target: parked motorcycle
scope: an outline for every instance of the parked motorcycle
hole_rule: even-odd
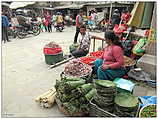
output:
[[[16,38],[17,36],[17,31],[15,26],[13,27],[9,27],[8,32],[8,36],[11,38]]]
[[[40,34],[40,28],[38,23],[36,22],[32,22],[30,26],[30,29],[29,29],[26,27],[22,26],[18,26],[17,29],[17,33],[16,33],[18,37],[18,38],[22,39],[26,37],[28,34],[32,34],[36,36]]]

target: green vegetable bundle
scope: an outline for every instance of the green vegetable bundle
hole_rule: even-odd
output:
[[[84,95],[88,93],[92,88],[92,86],[89,82],[88,84],[84,84],[78,87],[77,89],[79,94]]]
[[[76,88],[81,85],[85,84],[85,81],[83,80],[79,81],[69,81],[65,82],[64,88],[66,89],[64,90],[71,90]]]
[[[85,83],[87,82],[83,79],[79,78],[62,78],[61,81],[56,80],[56,84],[55,86],[57,93],[56,97],[62,102],[66,110],[70,116],[73,116],[78,113],[83,112],[88,112],[88,106],[89,102],[93,97],[95,95],[96,91],[90,83],[88,84]]]

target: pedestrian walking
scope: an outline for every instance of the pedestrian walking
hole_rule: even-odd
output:
[[[82,11],[84,10],[80,10],[78,15],[76,17],[76,31],[74,39],[74,43],[78,43],[77,42],[78,35],[80,31],[80,26],[83,25],[83,18],[82,17],[84,12]]]
[[[8,18],[5,14],[3,10],[2,13],[2,17],[1,15],[2,22],[1,20],[2,24],[2,42],[3,40],[5,44],[7,40],[7,42],[11,42],[9,39],[8,34],[9,22]]]
[[[52,32],[52,28],[51,15],[50,16],[49,12],[47,12],[45,17],[46,19],[46,21],[48,25],[48,32]]]

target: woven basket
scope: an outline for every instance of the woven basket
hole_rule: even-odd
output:
[[[90,100],[89,109],[90,107],[89,112],[90,116],[95,117],[117,117],[117,116],[111,113],[100,108],[94,103],[93,104],[93,99],[91,102]]]

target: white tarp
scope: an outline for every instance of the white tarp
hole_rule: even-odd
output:
[[[21,8],[19,7],[24,7],[28,5],[34,4],[36,2],[12,2],[9,7],[9,8],[14,9]]]

